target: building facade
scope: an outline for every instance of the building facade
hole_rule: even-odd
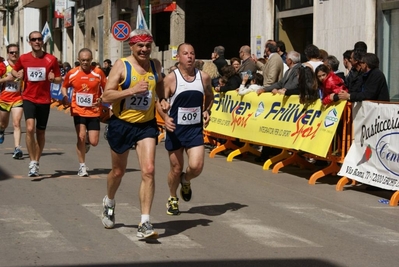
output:
[[[144,13],[150,15],[150,25],[155,41],[153,57],[158,58],[166,69],[175,63],[173,56],[178,45],[184,41],[194,44],[198,58],[209,59],[214,46],[223,45],[226,49],[226,58],[237,57],[241,45],[250,45],[253,53],[259,57],[263,56],[264,44],[269,39],[281,40],[285,42],[287,50],[295,50],[301,53],[307,44],[312,43],[334,55],[341,61],[343,52],[353,48],[354,43],[360,40],[367,43],[369,52],[376,53],[380,59],[380,67],[387,77],[392,98],[399,100],[399,80],[395,75],[399,70],[398,58],[399,54],[399,0],[253,0],[249,1],[235,0],[203,0],[199,1],[177,0],[60,0],[0,0],[0,18],[4,22],[0,32],[4,38],[0,45],[1,50],[5,56],[5,48],[8,43],[19,43],[22,52],[31,51],[26,38],[30,31],[42,29],[46,21],[50,23],[53,41],[46,44],[45,49],[63,61],[74,62],[80,49],[86,47],[93,51],[94,61],[102,63],[107,58],[113,62],[117,59],[130,54],[128,44],[114,39],[111,31],[113,23],[119,20],[126,21],[135,29],[138,4],[142,6]],[[57,18],[59,9],[65,18]]]

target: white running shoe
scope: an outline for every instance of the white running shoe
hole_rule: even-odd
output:
[[[35,177],[39,176],[39,164],[37,163],[30,163],[29,166],[29,171],[28,176],[31,177]]]
[[[103,200],[103,207],[102,218],[102,222],[105,228],[110,229],[111,229],[114,227],[115,223],[115,204],[113,207],[109,207],[106,203],[106,200],[107,196],[105,196]]]
[[[79,169],[78,173],[77,175],[81,177],[87,177],[89,176],[87,170],[89,169],[85,166],[81,166]]]

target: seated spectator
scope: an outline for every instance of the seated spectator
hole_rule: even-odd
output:
[[[239,95],[243,95],[247,94],[251,92],[256,92],[258,89],[263,88],[263,75],[258,73],[252,74],[254,75],[250,75],[247,73],[242,75],[242,82],[238,90],[238,93]]]
[[[226,85],[224,86],[219,86],[215,87],[215,91],[218,92],[225,92],[235,90],[239,88],[241,83],[241,78],[235,70],[233,66],[229,65],[227,65],[222,68],[222,74],[227,80]]]
[[[330,103],[339,101],[338,94],[341,90],[348,91],[344,84],[344,81],[339,77],[326,65],[322,64],[317,67],[315,71],[316,76],[318,80],[319,86],[322,91],[322,103],[325,105],[331,104]]]

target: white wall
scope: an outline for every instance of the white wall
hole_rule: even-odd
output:
[[[368,52],[375,52],[376,27],[375,25],[376,19],[376,4],[375,0],[333,0],[321,2],[314,0],[314,27],[313,43],[320,48],[326,50],[329,54],[334,55],[342,62],[342,54],[349,49],[353,49],[354,44],[358,41],[364,41],[368,46]],[[340,68],[344,69],[341,63]]]
[[[267,40],[274,39],[274,0],[252,0],[251,3],[251,36],[250,34],[251,41],[250,45],[252,54],[256,54],[256,51],[260,49],[261,53],[261,56],[263,56],[264,47]],[[257,36],[260,36],[261,41],[260,46],[256,43],[257,39]]]
[[[29,33],[33,31],[40,31],[42,30],[41,26],[40,15],[40,9],[30,8],[24,8],[24,14],[21,18],[21,24],[23,25],[23,29],[20,36],[22,41],[21,46],[23,54],[31,51],[31,47],[27,41]]]

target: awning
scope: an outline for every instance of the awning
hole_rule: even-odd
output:
[[[176,10],[176,2],[172,2],[170,3],[165,3],[157,5],[152,5],[151,8],[151,12],[152,14],[164,12],[172,12]]]
[[[41,8],[45,7],[49,5],[49,1],[47,0],[22,0],[22,6],[24,7],[37,8]]]

